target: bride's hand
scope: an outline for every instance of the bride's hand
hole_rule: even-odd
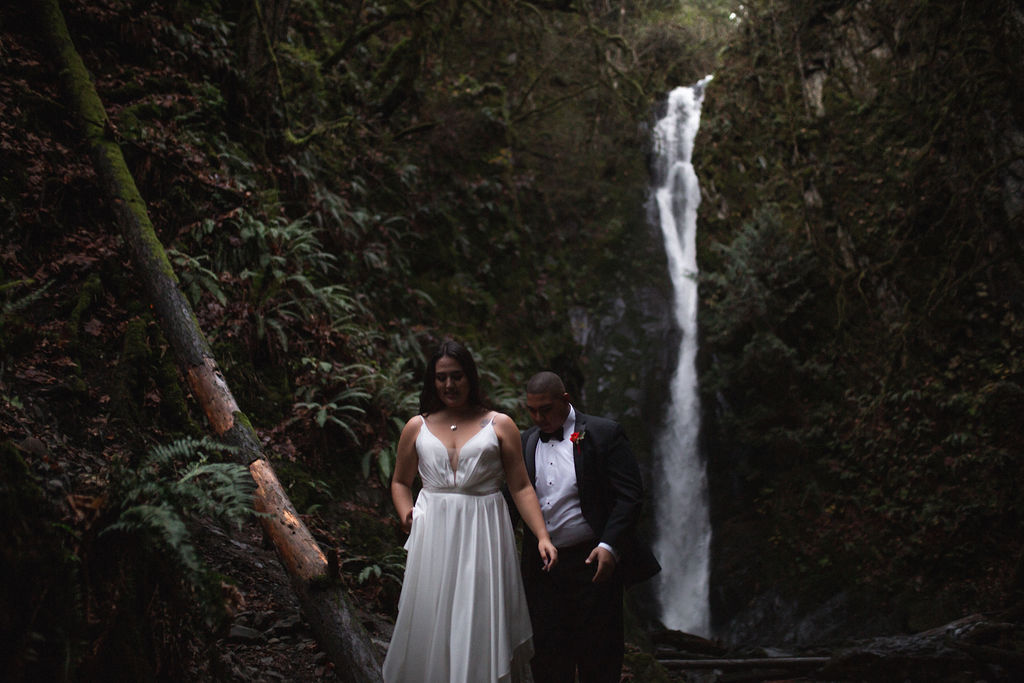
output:
[[[540,540],[538,543],[538,548],[543,564],[544,571],[549,571],[557,564],[558,558],[558,551],[549,540]]]
[[[401,520],[401,525],[403,530],[406,534],[410,534],[413,521],[413,508],[410,508],[404,519]]]

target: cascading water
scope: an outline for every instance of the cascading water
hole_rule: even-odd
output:
[[[671,382],[670,401],[664,425],[654,444],[655,480],[655,551],[664,569],[656,578],[662,622],[668,628],[704,636],[711,635],[708,591],[710,538],[706,474],[699,447],[700,407],[696,369],[697,339],[697,307],[696,216],[700,198],[699,184],[690,158],[698,128],[705,86],[713,78],[709,75],[692,87],[678,87],[669,94],[666,115],[657,122],[654,133],[655,161],[652,186],[657,217],[663,236],[674,293],[674,313],[682,336],[677,365]]]

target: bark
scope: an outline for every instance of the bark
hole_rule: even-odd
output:
[[[231,0],[225,4],[224,12],[236,21],[233,38],[237,63],[241,76],[232,89],[231,96],[249,117],[268,123],[274,115],[272,105],[276,98],[266,96],[273,92],[280,98],[281,112],[285,117],[287,126],[287,107],[280,69],[276,56],[275,46],[287,27],[286,19],[290,0]]]
[[[260,522],[275,545],[291,579],[303,611],[322,647],[334,661],[339,679],[356,683],[381,682],[380,668],[372,642],[351,608],[345,589],[334,580],[327,559],[295,511],[274,474],[251,424],[240,410],[219,368],[191,307],[182,292],[165,251],[156,234],[145,205],[114,136],[104,108],[90,76],[71,40],[58,0],[36,0],[40,21],[60,71],[62,91],[82,130],[103,190],[114,210],[116,221],[128,246],[136,273],[142,282],[191,389],[201,405],[216,436],[237,449],[234,459],[249,467],[257,483],[255,507],[266,514]]]
[[[254,93],[266,92],[266,88],[277,88],[276,78],[270,73],[274,68],[274,60],[273,47],[284,32],[287,25],[285,20],[291,0],[235,0],[229,4],[232,13],[237,12],[237,20],[234,39],[242,73],[252,82]]]

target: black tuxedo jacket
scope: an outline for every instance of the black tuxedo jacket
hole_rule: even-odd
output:
[[[577,412],[575,429],[579,436],[573,450],[576,475],[582,513],[600,541],[614,548],[620,557],[616,570],[627,585],[648,579],[660,571],[660,566],[647,545],[637,538],[636,527],[642,509],[643,487],[640,471],[623,429],[616,421]],[[521,434],[525,463],[532,484],[536,482],[535,452],[539,437],[539,428],[534,426]],[[539,566],[540,562],[536,537],[524,526],[522,562],[525,570],[528,565]]]

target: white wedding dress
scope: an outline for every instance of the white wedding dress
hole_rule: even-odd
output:
[[[507,505],[500,490],[505,480],[493,418],[464,444],[452,468],[447,447],[422,422],[415,444],[419,461],[418,470],[423,486],[414,505],[412,529],[405,547],[408,553],[398,616],[383,668],[384,683],[468,683],[532,681],[528,664],[533,655],[532,632]]]

